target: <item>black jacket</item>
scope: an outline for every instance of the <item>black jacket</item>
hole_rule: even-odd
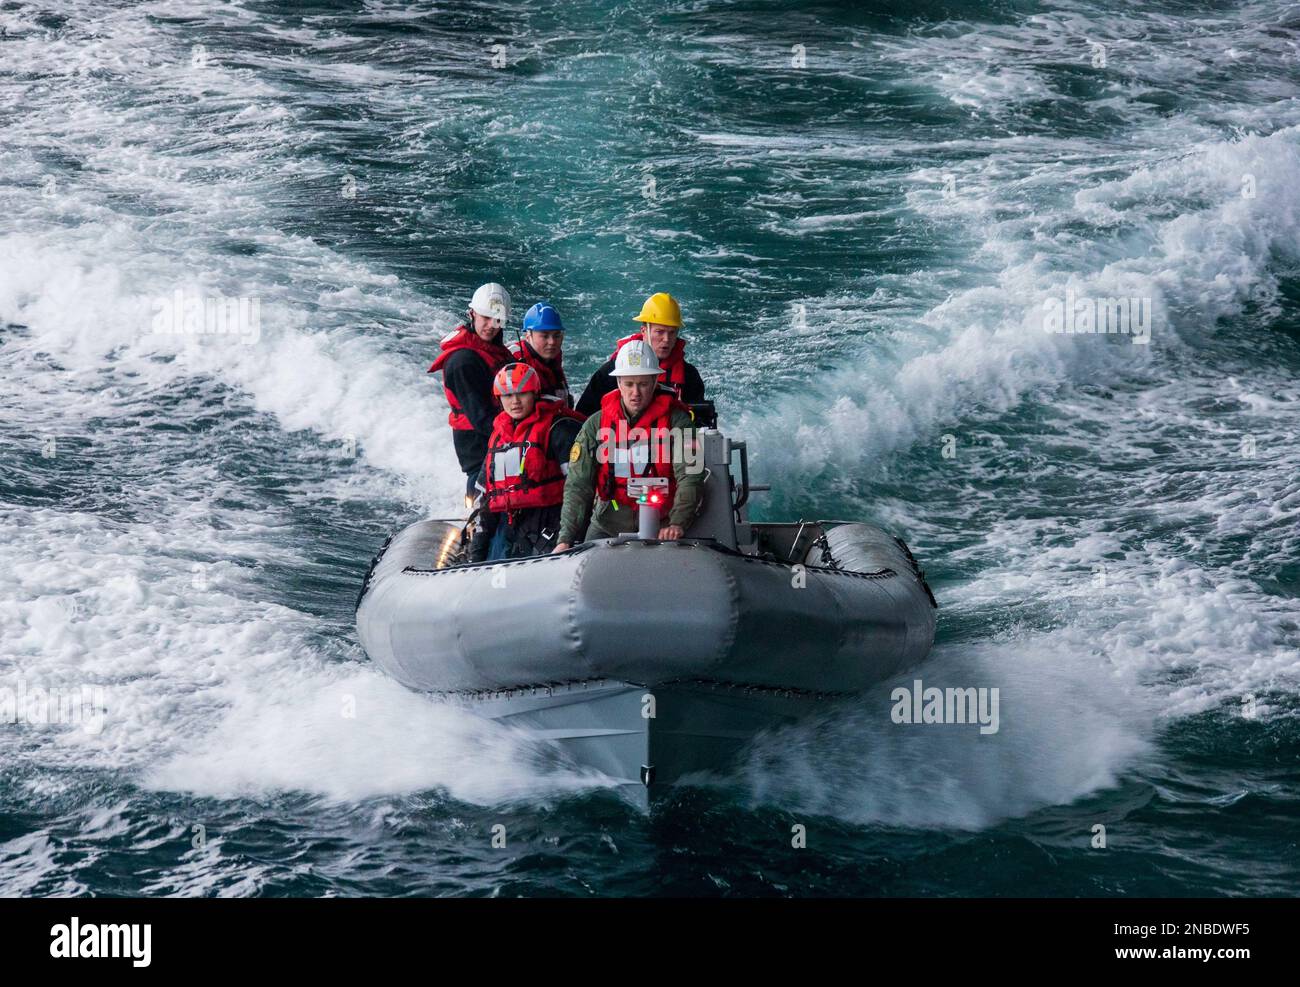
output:
[[[468,348],[452,353],[442,369],[444,386],[455,395],[463,412],[473,425],[473,430],[453,430],[453,442],[461,469],[468,475],[477,475],[482,467],[495,419],[500,410],[493,397],[492,391],[494,375],[482,358]]]

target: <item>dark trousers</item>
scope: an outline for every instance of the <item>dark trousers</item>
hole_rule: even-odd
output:
[[[511,522],[504,513],[481,512],[480,525],[470,548],[470,561],[479,561],[526,557],[550,553],[557,543],[561,505],[518,511]]]

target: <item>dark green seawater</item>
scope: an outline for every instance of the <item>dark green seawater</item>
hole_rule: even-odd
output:
[[[1287,3],[632,3],[6,2],[0,6],[0,892],[9,895],[1294,895],[1300,885],[1300,561],[1300,15]],[[639,811],[535,742],[408,692],[371,668],[355,639],[352,604],[368,560],[388,533],[420,517],[455,513],[460,486],[439,387],[423,371],[478,283],[505,282],[518,310],[545,296],[565,315],[570,375],[590,374],[653,290],[682,299],[691,349],[729,430],[750,440],[764,518],[863,517],[900,532],[923,561],[942,607],[936,650],[921,668],[799,727],[761,738],[734,774]],[[891,723],[891,689],[920,677],[926,685],[999,688],[1000,729]],[[176,294],[256,300],[259,318],[241,334],[168,334],[158,320]],[[1151,319],[1124,333],[1045,333],[1045,311],[1067,299],[1125,298]],[[90,689],[89,718],[41,722],[52,690]]]

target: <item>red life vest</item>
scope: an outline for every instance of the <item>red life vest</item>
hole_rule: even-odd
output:
[[[454,352],[465,349],[472,351],[486,363],[491,374],[495,374],[502,366],[512,361],[512,356],[509,350],[498,341],[486,342],[476,333],[462,324],[441,340],[440,347],[441,351],[427,372],[432,373],[440,371]],[[474,426],[463,411],[457,397],[444,383],[444,393],[450,409],[448,421],[453,430],[472,431]]]
[[[562,357],[552,361],[545,361],[525,341],[521,340],[511,345],[510,350],[514,361],[524,363],[533,368],[538,375],[542,386],[542,397],[547,400],[558,401],[571,408],[575,402],[568,388],[567,379],[562,366]]]
[[[559,417],[581,418],[555,401],[537,401],[532,414],[516,422],[504,410],[495,420],[486,458],[486,493],[490,510],[498,513],[553,506],[562,503],[565,479],[560,463],[548,455],[551,428]]]
[[[604,395],[601,402],[599,435],[604,442],[608,436],[610,454],[608,461],[599,463],[595,489],[602,500],[615,502],[621,507],[635,507],[635,501],[627,493],[627,480],[633,476],[658,476],[668,479],[668,495],[664,516],[668,514],[675,497],[676,483],[671,454],[671,443],[668,436],[673,411],[680,410],[690,413],[688,406],[666,392],[657,392],[649,405],[633,425],[628,425],[619,390],[615,389]],[[621,430],[631,439],[638,438],[637,432],[643,428],[646,434],[639,441],[623,443],[617,441]]]
[[[684,353],[685,342],[680,336],[676,341],[673,349],[668,357],[659,361],[660,367],[666,372],[659,382],[671,386],[680,399],[686,381]],[[643,332],[636,332],[617,341],[615,348],[608,359],[615,359],[620,349],[627,343],[637,339],[644,339]]]

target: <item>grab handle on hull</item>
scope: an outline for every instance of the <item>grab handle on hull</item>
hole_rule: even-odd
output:
[[[740,466],[741,476],[740,489],[733,505],[733,510],[738,512],[747,502],[750,492],[746,441],[730,441],[730,450],[740,452]]]

